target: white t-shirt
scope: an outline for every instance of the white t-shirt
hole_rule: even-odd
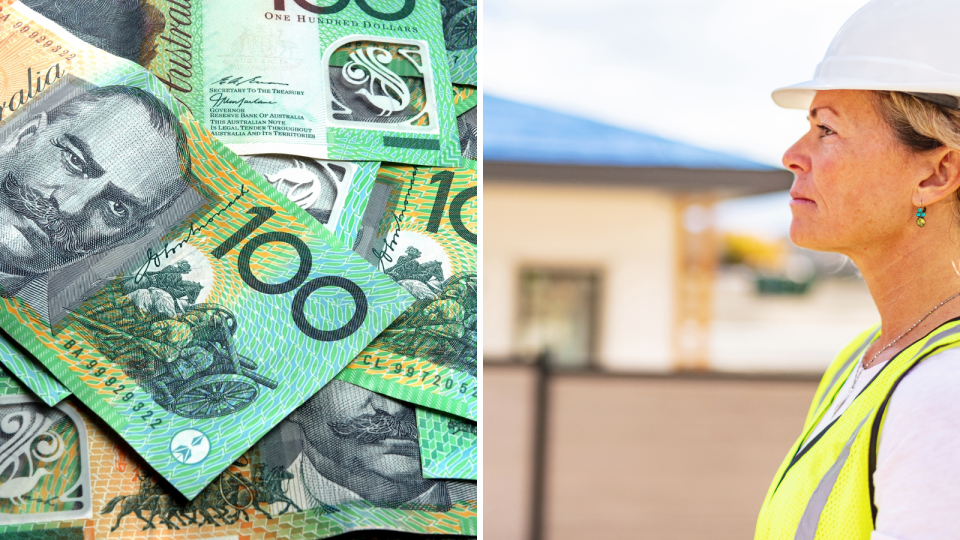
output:
[[[875,499],[878,509],[876,528],[870,540],[929,540],[951,538],[960,539],[960,418],[960,349],[950,349],[926,358],[905,377],[894,392],[889,404],[886,420],[881,431],[876,470],[874,474]],[[864,387],[879,373],[884,363],[863,371],[856,380],[856,388],[851,388],[856,370],[852,372],[825,415],[808,437],[805,445],[847,408]]]

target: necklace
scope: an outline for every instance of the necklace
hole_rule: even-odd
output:
[[[861,362],[857,362],[856,370],[851,387],[852,392],[861,373],[866,369],[870,368],[874,361],[886,350],[895,344],[919,325],[923,321],[943,305],[952,300],[960,296],[960,291],[940,303],[923,316],[909,328],[882,348],[866,363]],[[841,406],[846,403],[847,398],[838,403],[832,415],[836,416]]]

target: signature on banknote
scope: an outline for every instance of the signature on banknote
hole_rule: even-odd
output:
[[[219,79],[214,82],[215,85],[229,85],[240,86],[246,84],[274,85],[285,86],[289,86],[288,83],[279,82],[263,81],[259,75],[251,77],[245,78],[241,76],[228,75]]]
[[[168,243],[164,243],[162,257],[161,259],[161,253],[154,253],[152,248],[148,248],[146,253],[147,261],[137,271],[134,278],[136,282],[139,282],[149,269],[151,265],[157,268],[161,267],[161,261],[166,260],[173,256],[181,249],[190,242],[193,237],[199,234],[210,226],[213,222],[242,198],[250,194],[246,184],[240,184],[240,191],[225,205],[201,220],[191,222],[189,231],[185,237],[179,242],[171,247]]]
[[[221,93],[218,93],[211,95],[210,100],[215,103],[211,106],[211,110],[219,107],[222,105],[234,105],[241,107],[245,105],[274,105],[278,103],[275,101],[265,101],[259,98],[260,97],[250,100],[245,98],[233,99]]]
[[[394,228],[390,233],[390,239],[385,241],[383,249],[372,248],[372,252],[377,261],[377,267],[381,270],[386,271],[386,266],[383,261],[391,262],[395,261],[389,252],[395,251],[399,240],[402,226],[409,203],[410,195],[415,184],[417,169],[415,166],[409,184],[406,191],[403,204],[399,211],[393,213],[392,220],[395,224]]]

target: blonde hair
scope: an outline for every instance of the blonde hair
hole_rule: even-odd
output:
[[[960,151],[960,111],[952,110],[903,92],[889,91],[873,91],[875,104],[880,115],[892,129],[898,141],[908,149],[917,153],[930,151],[945,146]]]

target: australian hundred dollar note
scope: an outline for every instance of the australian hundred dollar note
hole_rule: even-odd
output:
[[[380,162],[357,162],[322,160],[292,155],[266,154],[244,156],[244,160],[273,186],[316,219],[345,244],[351,244],[372,187]],[[54,405],[70,393],[45,369],[19,351],[0,336],[0,360],[42,400],[49,405]],[[112,38],[103,32],[111,25],[97,26],[87,22],[96,18],[79,21],[68,18],[69,13],[51,3],[27,2],[32,6],[56,17],[68,25],[87,42],[117,55],[132,58],[140,45],[123,47],[124,40]],[[104,14],[125,12],[116,5]],[[458,118],[459,131],[462,140],[464,131]],[[456,107],[461,92],[455,95],[454,102]],[[124,26],[121,30],[132,31],[133,26]]]
[[[430,168],[411,166],[384,165],[380,168],[355,241],[354,250],[416,297],[417,301],[355,358],[336,378],[400,399],[474,420],[477,416],[477,252],[478,208],[476,168]]]
[[[138,63],[156,75],[203,126],[239,155],[275,153],[334,160],[385,161],[454,166],[458,154],[456,121],[448,89],[451,83],[439,0],[342,0],[325,6],[315,0],[134,0],[116,3],[97,0],[25,0],[26,5],[89,43]]]
[[[351,245],[355,233],[358,228],[379,168],[380,162],[355,162],[320,160],[298,156],[268,154],[242,157],[248,164],[283,195],[305,210],[345,245]],[[24,354],[17,346],[0,335],[0,361],[32,390],[37,397],[49,405],[54,405],[69,395],[70,391],[28,354]]]
[[[0,8],[0,63],[7,74],[0,95],[7,96],[0,130],[0,325],[80,400],[118,432],[150,465],[186,497],[192,497],[245,450],[334,376],[413,301],[410,295],[345,247],[324,227],[275,189],[192,118],[155,77],[137,65],[44,27],[13,4]]]
[[[0,420],[6,428],[0,432],[4,450],[0,457],[0,534],[3,538],[62,539],[156,538],[191,540],[206,538],[288,539],[301,540],[324,538],[363,528],[450,535],[476,534],[477,483],[433,480],[420,475],[416,442],[418,434],[411,407],[337,380],[326,386],[215,478],[198,496],[189,501],[166,484],[111,430],[72,397],[53,408],[37,401],[0,367]],[[396,538],[396,533],[383,532],[362,538]]]

